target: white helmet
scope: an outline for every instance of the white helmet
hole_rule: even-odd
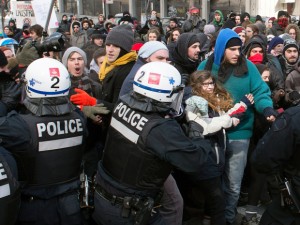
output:
[[[133,87],[133,91],[142,95],[148,97],[157,101],[162,102],[170,103],[174,101],[179,92],[177,88],[180,87],[181,91],[184,88],[180,86],[181,82],[181,76],[177,69],[173,66],[167,63],[163,62],[151,62],[142,66],[137,72],[134,78]]]
[[[60,62],[54,59],[48,58],[41,58],[32,62],[28,67],[25,73],[26,83],[26,90],[28,97],[33,98],[47,98],[63,96],[67,96],[71,85],[69,73],[64,65]]]

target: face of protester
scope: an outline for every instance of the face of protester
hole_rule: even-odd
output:
[[[261,76],[263,81],[267,83],[269,82],[270,75],[270,71],[269,70],[265,70],[265,72],[264,70]]]
[[[172,37],[174,42],[176,42],[178,39],[180,35],[180,32],[177,30],[176,30],[172,32]]]
[[[8,51],[8,49],[4,51],[3,52],[7,59],[14,57],[14,55],[12,51],[12,50],[9,49]]]
[[[33,40],[37,40],[38,36],[35,31],[31,31],[30,34],[30,36]]]
[[[67,62],[67,66],[69,73],[76,77],[81,76],[83,75],[85,65],[84,64],[84,58],[77,52],[73,52],[75,53],[71,53],[69,57]]]
[[[168,58],[169,58],[169,54],[168,50],[160,49],[162,50],[159,50],[155,52],[149,57],[145,60],[148,62],[154,62],[158,61],[163,62],[167,62]]]
[[[291,37],[292,39],[296,40],[296,30],[292,28],[288,31],[288,33]]]
[[[73,31],[76,33],[78,33],[80,31],[80,27],[78,25],[74,25],[73,27]]]
[[[224,60],[229,63],[233,65],[236,65],[238,61],[238,59],[240,55],[240,48],[242,47],[238,46],[232,46],[234,47],[230,47],[225,50],[224,56]]]
[[[66,21],[67,20],[67,16],[65,14],[62,18],[63,21]]]
[[[177,25],[174,21],[170,21],[169,24],[170,28],[174,28],[178,26]]]
[[[104,41],[102,40],[104,39],[99,38],[95,38],[94,40],[94,44],[96,44],[98,46],[103,46]]]
[[[273,24],[273,21],[271,20],[269,20],[267,26],[267,28],[272,28]]]
[[[248,38],[249,40],[254,34],[253,30],[249,27],[246,27],[246,35]]]
[[[221,18],[220,14],[216,13],[215,16],[214,16],[216,21],[219,22],[221,21]]]
[[[99,67],[100,68],[103,62],[105,57],[103,56],[99,56],[101,57],[98,57],[96,62]]]
[[[201,84],[202,91],[206,93],[211,94],[214,92],[215,84],[215,83],[212,78],[208,78],[210,79],[207,79],[202,83]]]
[[[279,44],[274,47],[274,51],[279,54],[282,54],[283,48],[284,47],[283,44]]]
[[[249,21],[251,19],[247,16],[245,16],[244,19],[244,21]]]
[[[148,41],[157,41],[157,35],[154,33],[149,33],[148,37]]]
[[[115,61],[118,57],[120,53],[121,49],[121,48],[115,45],[111,44],[107,44],[106,47],[106,54],[108,62],[111,63]]]
[[[5,27],[4,29],[4,33],[7,35],[11,34],[10,33],[10,31],[8,27]]]
[[[254,47],[256,48],[252,48],[249,55],[250,57],[254,55],[259,54],[263,55],[263,49],[260,47]]]
[[[199,58],[200,48],[200,44],[201,43],[197,42],[195,43],[188,48],[188,57],[192,60],[197,61]]]
[[[89,24],[87,23],[83,23],[82,28],[85,30],[89,29]]]
[[[284,53],[284,55],[288,63],[293,64],[297,62],[299,54],[297,48],[293,47],[291,47],[287,49]]]
[[[241,23],[240,16],[236,16],[235,19],[236,26],[237,25]]]
[[[240,32],[238,35],[240,38],[243,44],[245,43],[246,36],[245,32]]]

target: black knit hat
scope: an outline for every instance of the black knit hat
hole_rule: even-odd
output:
[[[7,65],[8,63],[7,59],[4,53],[0,50],[0,67],[3,67]]]
[[[235,38],[231,38],[227,43],[225,48],[227,49],[228,48],[235,46],[242,46],[242,42],[240,38],[233,37]]]
[[[122,24],[113,28],[108,34],[106,40],[106,44],[112,44],[117,46],[123,49],[127,52],[131,52],[131,48],[134,42],[134,35],[132,30],[130,26],[126,24]]]

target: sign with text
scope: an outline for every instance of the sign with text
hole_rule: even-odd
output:
[[[11,8],[13,15],[13,16],[16,20],[16,24],[18,28],[22,28],[24,23],[27,23],[31,25],[36,24],[35,17],[35,15],[30,1],[11,1]]]

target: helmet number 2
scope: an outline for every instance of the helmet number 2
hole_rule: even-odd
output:
[[[51,86],[51,88],[59,88],[59,86],[57,85],[59,82],[59,78],[57,77],[52,77],[51,81],[55,81],[54,82]]]
[[[142,83],[142,82],[141,78],[145,75],[145,71],[141,71],[140,75],[137,80],[137,81]]]

